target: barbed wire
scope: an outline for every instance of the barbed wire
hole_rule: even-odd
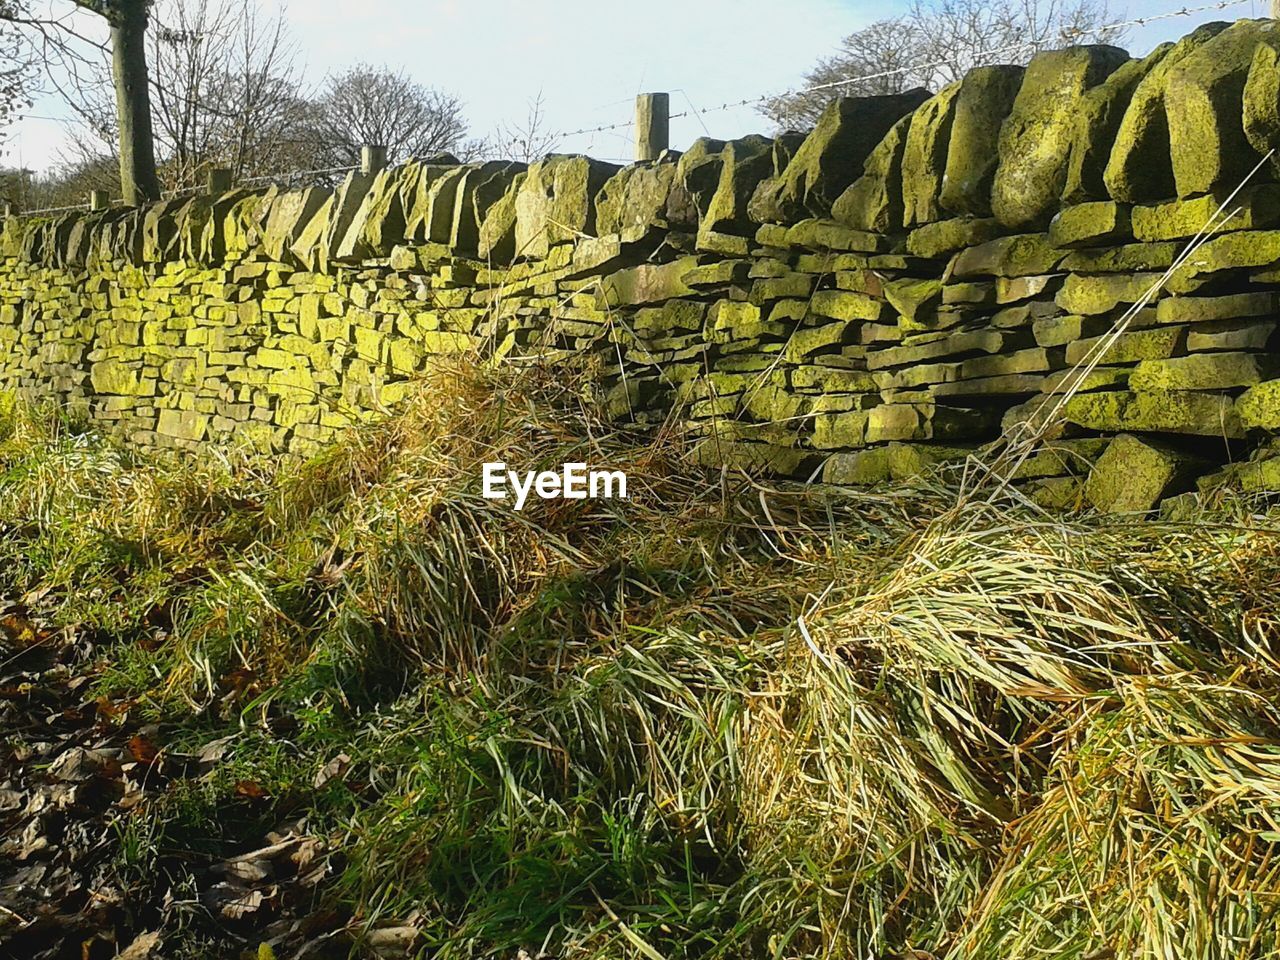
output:
[[[692,107],[678,113],[669,114],[669,119],[697,116],[759,104],[798,94],[834,89],[860,83],[934,69],[959,62],[969,56],[978,59],[1042,47],[1055,41],[1047,38],[1039,41],[1030,41],[982,50],[974,54],[941,58],[933,61],[915,63],[896,68],[772,94],[764,94],[705,108]],[[1074,43],[1086,37],[1109,33],[1133,26],[1143,26],[1154,22],[1251,3],[1254,0],[1218,0],[1218,2],[1192,7],[1185,6],[1177,10],[1161,14],[1118,21],[1093,28],[1064,32],[1055,39]],[[557,137],[565,137],[618,130],[634,126],[634,119],[626,121],[559,133]]]
[[[345,166],[298,171],[278,171],[274,173],[244,179],[239,183],[248,184],[270,182],[291,179],[308,176],[317,176],[351,172],[360,168],[358,164]]]
[[[88,202],[80,204],[61,207],[44,208],[30,211],[18,211],[14,214],[23,217],[85,210],[89,206]]]

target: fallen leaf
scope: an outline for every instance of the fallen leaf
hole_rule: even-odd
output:
[[[28,647],[35,643],[38,637],[34,627],[28,619],[18,614],[11,613],[0,616],[0,632],[9,643],[20,649]]]
[[[48,773],[53,778],[69,782],[80,782],[99,774],[110,776],[119,774],[119,762],[113,751],[102,749],[91,750],[81,747],[74,747],[60,754],[49,766]]]
[[[153,764],[159,755],[159,748],[150,740],[141,734],[137,734],[129,739],[128,749],[131,756],[139,763],[147,765]]]
[[[378,957],[403,957],[408,955],[419,936],[418,928],[407,926],[386,927],[370,931],[367,935],[367,945]]]
[[[130,945],[118,954],[116,960],[146,960],[159,954],[156,953],[161,942],[161,933],[157,931],[140,934]]]
[[[255,800],[267,798],[269,793],[258,783],[252,780],[239,780],[235,786],[235,793],[240,796]]]
[[[267,901],[276,894],[276,887],[268,888],[266,894],[260,890],[242,891],[223,885],[214,888],[214,894],[223,900],[219,908],[222,915],[230,919],[241,919],[260,910]]]
[[[197,755],[199,762],[206,764],[216,763],[223,758],[236,738],[232,735],[213,740],[201,747]]]
[[[212,869],[234,880],[246,883],[254,883],[269,879],[273,873],[273,867],[269,860],[257,859],[259,860],[237,860],[218,865]]]
[[[351,757],[343,752],[330,761],[317,773],[313,783],[314,788],[319,789],[331,780],[342,777],[351,764]]]

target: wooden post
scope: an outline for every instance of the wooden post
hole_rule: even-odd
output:
[[[89,205],[90,211],[101,211],[110,208],[110,195],[108,191],[104,190],[94,190],[90,192]]]
[[[361,172],[366,175],[376,174],[386,167],[387,161],[387,147],[379,145],[363,145],[361,156]]]
[[[232,189],[232,170],[225,168],[212,168],[207,173],[206,193],[216,196],[227,193]]]
[[[5,201],[3,205],[3,213],[5,220],[14,217],[18,214],[18,205],[12,201]]]
[[[1271,0],[1270,5],[1270,17],[1273,19],[1280,19],[1280,0]]]
[[[669,94],[664,92],[638,95],[636,101],[636,160],[654,160],[669,147]]]

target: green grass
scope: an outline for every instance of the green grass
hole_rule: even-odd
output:
[[[1192,523],[1093,516],[1049,517],[1016,497],[946,475],[861,493],[766,487],[686,466],[673,439],[619,434],[576,399],[579,385],[462,367],[438,372],[404,414],[361,429],[307,464],[134,456],[53,418],[15,410],[0,437],[0,591],[13,597],[38,590],[60,620],[88,625],[109,643],[97,692],[162,725],[168,747],[182,751],[239,730],[224,765],[199,785],[174,790],[121,824],[121,876],[142,878],[166,849],[215,853],[300,816],[343,851],[339,881],[325,895],[362,930],[419,917],[424,957],[514,956],[519,948],[568,958],[649,957],[1245,958],[1280,956],[1280,719],[1275,598],[1280,587],[1276,508],[1223,493]],[[520,513],[479,496],[480,463],[493,458],[530,468],[580,459],[629,471],[633,498],[625,502],[535,502]],[[315,789],[315,773],[341,752],[351,757],[346,774]],[[244,780],[259,784],[269,799],[247,804],[235,791]]]

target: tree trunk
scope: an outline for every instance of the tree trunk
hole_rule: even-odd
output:
[[[149,0],[116,0],[111,21],[114,83],[116,94],[120,149],[120,168],[123,197],[126,204],[133,205],[161,198],[156,169],[145,40],[148,21]]]

